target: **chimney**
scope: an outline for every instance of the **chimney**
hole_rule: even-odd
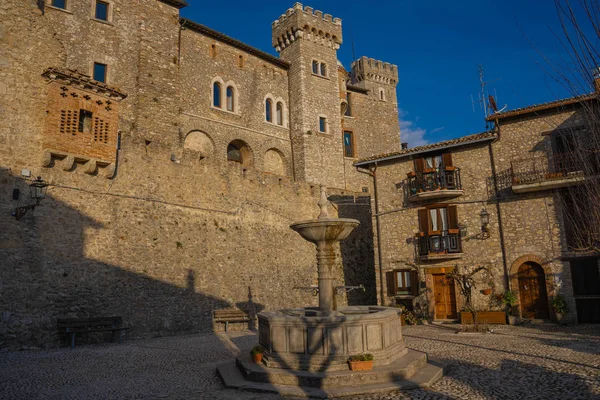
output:
[[[401,150],[407,150],[408,148],[408,143],[406,142],[402,142],[401,145]]]

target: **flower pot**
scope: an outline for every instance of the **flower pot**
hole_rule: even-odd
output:
[[[262,353],[258,353],[256,354],[252,354],[252,358],[255,363],[260,364],[262,361],[263,355]]]
[[[485,288],[487,289],[482,289],[481,292],[483,295],[487,295],[486,296],[491,294],[492,290],[491,288]]]
[[[369,360],[371,361],[348,361],[349,366],[350,370],[355,371],[367,371],[372,369],[373,364],[373,360]]]
[[[568,319],[567,319],[565,314],[557,313],[555,313],[556,317],[556,319],[557,323],[561,325],[565,325],[568,323]]]

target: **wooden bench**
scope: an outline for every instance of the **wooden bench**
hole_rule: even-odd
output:
[[[213,310],[213,316],[214,322],[219,323],[225,323],[225,331],[228,332],[229,323],[243,323],[250,322],[255,319],[250,317],[247,312],[237,309],[226,309],[224,310]]]
[[[121,344],[124,333],[128,328],[122,326],[122,317],[95,317],[93,318],[59,318],[57,321],[59,331],[67,335],[67,339],[70,339],[71,348],[75,348],[75,335],[79,334],[95,332],[112,332],[114,337],[115,332],[119,332],[119,336],[118,340]]]

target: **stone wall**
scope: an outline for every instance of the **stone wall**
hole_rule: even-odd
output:
[[[285,72],[245,53],[243,69],[235,61],[238,52],[221,43],[213,70],[204,76],[192,63],[211,65],[207,58],[209,39],[191,30],[182,31],[182,42],[195,50],[182,49],[179,62],[179,31],[177,9],[155,0],[114,1],[112,25],[89,20],[91,2],[73,2],[72,10],[63,11],[47,7],[43,15],[34,1],[9,0],[0,5],[2,60],[1,82],[7,89],[0,92],[0,254],[0,347],[5,348],[51,347],[60,344],[55,319],[62,316],[123,315],[129,338],[212,331],[212,310],[237,306],[250,312],[316,304],[316,298],[294,288],[316,284],[315,248],[288,227],[294,221],[316,217],[319,186],[293,180],[293,160],[287,128],[266,126],[260,112],[266,91],[287,101],[288,82]],[[76,69],[89,74],[93,61],[109,64],[108,83],[119,87],[128,97],[119,104],[119,149],[113,148],[117,165],[113,179],[88,171],[79,161],[66,171],[60,161],[42,167],[47,104],[47,81],[41,74],[49,67]],[[361,219],[364,225],[347,240],[358,245],[340,249],[336,272],[339,284],[373,286],[372,241],[369,206],[357,198],[363,194],[343,190],[343,186],[329,192],[340,197],[340,214]],[[240,115],[209,109],[210,80],[215,74],[234,81],[240,90]],[[18,221],[11,214],[16,207],[31,204],[23,168],[51,183],[45,201]],[[250,165],[226,161],[227,144],[236,139],[246,141],[256,162]],[[352,303],[375,301],[367,294],[353,298]],[[19,199],[13,199],[14,188],[20,190]],[[337,303],[348,303],[343,295]]]

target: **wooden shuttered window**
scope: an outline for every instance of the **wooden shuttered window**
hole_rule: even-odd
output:
[[[423,172],[423,171],[425,167],[425,161],[423,158],[419,158],[414,160],[414,167],[416,172]]]
[[[449,167],[453,166],[452,157],[451,153],[444,153],[442,156],[444,167]]]
[[[403,270],[386,271],[387,294],[389,297],[393,297],[397,295],[407,295],[418,296],[419,290],[419,283],[418,272],[414,270],[403,269]],[[401,275],[400,280],[403,287],[399,287],[398,277],[399,273]]]
[[[419,224],[420,236],[426,235],[429,230],[429,213],[428,209],[419,209],[418,212]]]
[[[450,232],[451,233],[458,233],[458,223],[457,210],[457,206],[453,205],[451,205],[447,207],[448,220],[448,228]]]
[[[394,271],[390,271],[386,272],[387,291],[387,295],[391,297],[395,296],[397,292],[396,280]]]

